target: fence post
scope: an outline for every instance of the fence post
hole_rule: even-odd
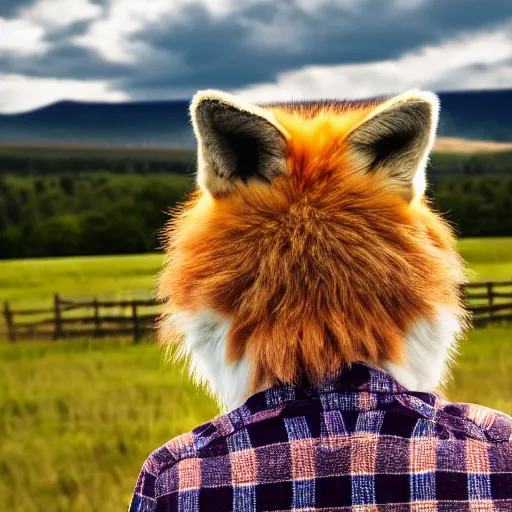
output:
[[[60,299],[58,294],[55,294],[54,299],[54,332],[53,339],[56,340],[62,337],[63,333],[62,326],[62,322],[60,306]]]
[[[132,304],[132,312],[133,324],[134,338],[134,342],[135,344],[139,343],[140,339],[139,323],[137,313],[137,305],[135,301],[133,301]]]
[[[6,324],[8,331],[8,337],[10,342],[12,343],[16,342],[16,336],[14,323],[13,318],[13,314],[9,306],[9,302],[5,300],[4,308],[4,312]]]
[[[493,284],[492,282],[488,282],[486,283],[487,287],[488,300],[489,312],[489,319],[491,324],[494,319],[494,312],[492,309],[494,302],[493,288]]]
[[[96,337],[100,337],[101,335],[101,326],[99,312],[99,304],[97,298],[95,298],[93,303],[94,311],[94,324],[95,328],[94,335]]]

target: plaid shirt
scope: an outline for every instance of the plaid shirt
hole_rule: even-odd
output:
[[[436,395],[408,391],[385,373],[362,364],[355,364],[329,385],[318,388],[280,386],[255,394],[241,407],[171,441],[153,453],[146,461],[137,482],[130,512],[205,511],[305,511],[462,512],[512,511],[512,418],[476,405],[448,403]]]

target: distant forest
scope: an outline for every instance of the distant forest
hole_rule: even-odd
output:
[[[182,200],[191,185],[195,162],[195,155],[190,151],[164,150],[31,148],[0,148],[0,258],[140,253],[153,251],[159,248],[158,233],[168,217],[166,212]],[[474,155],[434,154],[429,169],[429,193],[434,205],[455,227],[459,236],[512,236],[512,152]]]

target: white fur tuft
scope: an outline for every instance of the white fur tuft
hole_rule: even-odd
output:
[[[411,330],[406,339],[405,364],[401,366],[389,362],[383,365],[383,368],[405,387],[410,390],[417,391],[434,392],[445,384],[450,364],[457,347],[457,343],[462,331],[461,323],[455,313],[440,307],[434,320],[419,320]]]
[[[227,336],[230,325],[229,321],[210,310],[204,310],[198,313],[180,313],[170,318],[170,322],[176,325],[184,335],[184,340],[178,356],[190,359],[190,375],[196,384],[204,386],[217,400],[221,408],[230,410],[242,405],[248,396],[250,374],[248,362],[246,357],[236,363],[230,364],[226,362]]]
[[[184,333],[184,341],[179,356],[188,358],[190,362],[190,374],[196,384],[204,386],[217,400],[221,407],[228,410],[241,406],[248,397],[250,377],[250,367],[246,357],[237,363],[229,364],[226,361],[227,336],[230,325],[229,321],[210,310],[204,310],[198,313],[180,313],[168,320],[173,323]],[[457,342],[462,330],[461,325],[456,314],[440,307],[434,320],[418,320],[406,338],[405,364],[399,365],[389,362],[381,367],[406,388],[412,391],[434,392],[444,385],[447,377],[449,365],[456,350]]]

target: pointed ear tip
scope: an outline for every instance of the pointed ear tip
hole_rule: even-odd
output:
[[[412,89],[398,96],[398,98],[402,98],[409,101],[419,100],[427,103],[431,106],[433,115],[437,115],[439,111],[440,107],[440,100],[438,95],[434,92],[427,90],[416,89]]]
[[[197,109],[202,103],[210,101],[222,101],[228,103],[234,101],[230,94],[220,90],[210,89],[204,89],[196,92],[193,97],[190,104],[190,113],[193,115]]]
[[[418,101],[427,104],[430,108],[430,123],[432,128],[431,135],[433,137],[437,130],[440,114],[440,100],[438,95],[432,91],[417,89],[411,89],[395,97],[390,101],[401,102],[413,102]]]

